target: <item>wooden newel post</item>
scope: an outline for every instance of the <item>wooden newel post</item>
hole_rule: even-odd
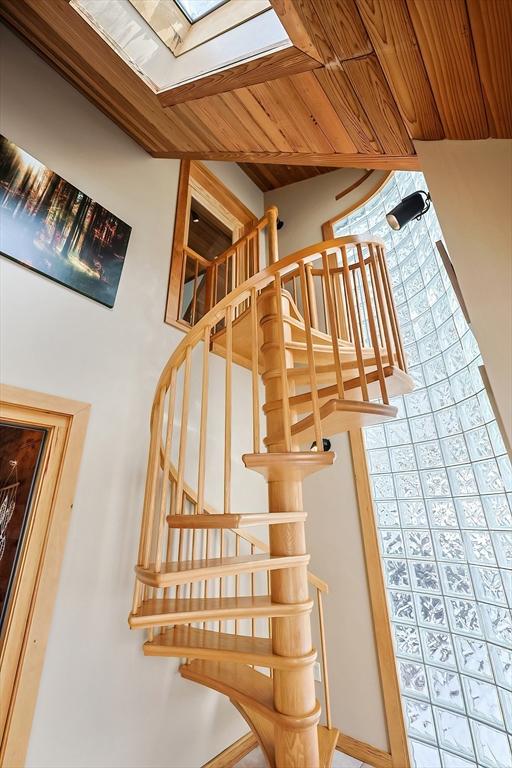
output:
[[[278,210],[276,206],[271,206],[266,212],[268,220],[267,239],[268,249],[267,262],[269,266],[279,260],[278,251],[277,226]]]

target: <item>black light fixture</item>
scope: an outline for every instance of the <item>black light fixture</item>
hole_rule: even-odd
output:
[[[278,231],[284,227],[284,221],[283,221],[279,218],[277,218],[276,226]]]
[[[413,219],[419,220],[430,208],[431,200],[430,194],[424,191],[417,191],[403,198],[400,203],[391,210],[386,216],[387,221],[390,227],[395,230],[400,230]]]
[[[328,438],[323,438],[323,451],[326,452],[331,450],[331,442]],[[311,445],[310,450],[315,452],[318,451],[317,444],[315,440]]]

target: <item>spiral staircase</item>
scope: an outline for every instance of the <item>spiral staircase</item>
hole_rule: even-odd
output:
[[[145,655],[182,658],[181,676],[225,694],[251,727],[270,766],[281,768],[330,767],[339,732],[331,724],[322,601],[328,585],[308,571],[302,491],[303,478],[332,465],[335,453],[322,451],[324,437],[395,418],[397,410],[389,403],[390,397],[411,391],[413,383],[406,370],[382,242],[357,236],[332,239],[279,260],[276,227],[277,209],[271,207],[253,229],[213,263],[208,285],[216,286],[216,272],[224,263],[224,297],[211,288],[208,311],[186,334],[161,373],[152,409],[150,450],[130,627],[146,630]],[[233,366],[244,367],[252,394],[252,443],[242,458],[246,469],[262,474],[268,486],[268,509],[254,514],[232,507],[233,452]],[[209,419],[213,410],[223,409],[224,435],[222,498],[217,510],[212,503],[207,480]],[[313,627],[320,644],[325,724],[320,724],[322,708],[316,696],[314,670],[317,653],[312,644],[312,589],[318,604],[318,626]],[[212,401],[210,381],[213,354],[224,358],[223,402]],[[253,253],[266,233],[268,266],[260,270]],[[266,531],[268,544],[248,531],[252,526]],[[312,523],[321,525],[322,509],[317,508]],[[201,392],[191,396],[194,384]]]

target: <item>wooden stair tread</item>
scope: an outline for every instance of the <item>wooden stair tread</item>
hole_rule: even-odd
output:
[[[290,512],[286,513],[270,513],[224,514],[220,513],[216,514],[192,514],[170,515],[166,519],[171,528],[213,529],[236,529],[248,527],[255,525],[265,525],[282,524],[296,522],[304,522],[307,516],[304,512]]]
[[[208,621],[249,618],[290,616],[312,611],[313,601],[309,600],[301,603],[289,604],[274,603],[268,595],[260,596],[219,597],[167,598],[157,598],[144,601],[136,613],[129,616],[129,625],[133,628],[140,628]]]
[[[162,587],[230,575],[254,572],[262,570],[271,570],[294,567],[309,564],[310,555],[280,556],[273,556],[265,553],[231,557],[212,558],[203,560],[161,563],[161,569],[157,572],[155,564],[151,564],[146,568],[136,565],[135,570],[138,579],[149,586]]]
[[[320,409],[320,417],[322,424],[322,433],[327,436],[332,436],[353,429],[370,426],[395,417],[398,409],[394,406],[359,401],[332,399],[326,402]],[[315,432],[313,415],[309,414],[308,416],[292,425],[291,430],[292,439],[297,443],[307,443],[315,439]],[[271,435],[265,438],[265,444],[275,444],[283,437]]]
[[[325,383],[330,384],[336,382],[336,366],[332,363],[315,365],[316,379],[318,383]],[[288,379],[298,384],[310,385],[311,380],[309,367],[306,365],[302,366],[291,367],[286,369]],[[354,358],[349,360],[341,360],[341,367],[342,377],[344,381],[354,378],[354,372],[358,370],[358,361]],[[277,369],[263,372],[262,377],[264,383],[281,377],[281,372]],[[364,359],[364,364],[365,368],[376,368],[376,361],[374,357]],[[387,365],[387,358],[382,361],[384,366]]]
[[[383,370],[386,381],[386,389],[389,397],[394,397],[412,392],[414,388],[414,380],[405,372],[395,366],[385,366]],[[296,413],[307,412],[311,411],[312,403],[311,392],[307,391],[293,396],[289,398],[290,409]],[[367,373],[367,381],[369,400],[380,397],[380,384],[377,370]],[[344,390],[351,393],[351,399],[363,399],[360,384],[360,376],[344,381]],[[329,400],[338,396],[338,386],[334,384],[317,390],[320,407]],[[282,400],[275,400],[264,404],[263,409],[265,413],[274,410],[282,410]]]
[[[308,715],[300,719],[279,713],[274,707],[273,700],[273,683],[271,678],[257,671],[246,665],[234,665],[228,662],[216,662],[197,660],[179,667],[182,676],[211,688],[227,696],[231,699],[258,712],[268,719],[287,727],[299,729],[307,727],[317,722],[320,712],[320,706],[317,701],[315,709]]]
[[[234,634],[230,634],[187,626],[176,626],[159,635],[151,641],[147,641],[143,647],[145,655],[169,657],[184,657],[195,659],[215,660],[254,665],[264,667],[285,669],[302,665],[306,663],[313,663],[316,657],[315,651],[301,658],[289,658],[277,655],[272,652],[272,639]]]
[[[321,725],[318,728],[319,753],[320,757],[320,768],[330,768],[333,756],[337,743],[339,735],[339,731],[334,728],[329,729],[325,726]]]
[[[273,711],[273,690],[272,679],[246,665],[233,665],[227,662],[216,662],[199,660],[180,666],[180,672],[183,677],[203,684],[238,700],[241,695],[250,699],[252,704]]]

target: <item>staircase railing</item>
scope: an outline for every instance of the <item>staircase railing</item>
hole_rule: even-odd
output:
[[[389,403],[386,379],[392,369],[406,370],[381,241],[357,236],[332,239],[277,260],[276,209],[272,209],[243,238],[214,263],[211,281],[214,306],[192,327],[174,351],[159,378],[151,414],[151,436],[133,605],[134,617],[147,600],[241,596],[254,599],[254,611],[249,623],[243,618],[216,622],[216,631],[270,637],[270,621],[258,619],[258,595],[269,594],[267,578],[273,563],[266,562],[260,574],[257,568],[233,575],[216,575],[216,559],[268,552],[267,544],[235,527],[175,528],[170,524],[174,515],[219,514],[210,502],[211,494],[206,482],[206,468],[212,457],[208,453],[208,422],[213,406],[223,414],[222,488],[221,515],[239,514],[232,504],[233,455],[233,364],[239,364],[248,369],[252,406],[252,425],[246,451],[259,454],[269,438],[262,439],[261,414],[273,408],[281,413],[281,434],[269,436],[274,450],[298,451],[306,439],[296,436],[298,413],[306,411],[319,450],[323,450],[322,405],[327,397],[367,402],[377,397]],[[263,375],[281,377],[283,401],[262,403],[260,383],[263,315],[261,309],[272,296],[277,315],[279,366]],[[318,600],[325,703],[329,727],[330,713],[322,597],[328,586],[315,576],[310,575]],[[270,265],[237,284],[246,273],[240,264],[256,267],[253,242],[266,227]],[[211,403],[211,348],[224,357],[223,396]],[[189,560],[209,560],[203,579],[176,584],[176,574]],[[324,386],[327,367],[320,359],[329,350],[337,384]],[[218,297],[220,266],[225,264],[225,275],[235,275],[232,291],[227,280],[223,298]],[[171,564],[174,569],[173,587],[166,586],[162,574]],[[148,630],[151,641],[155,628],[166,633],[165,614]],[[199,387],[198,398],[191,403],[192,385]],[[290,349],[296,350],[298,363],[290,362]],[[237,253],[244,252],[244,259],[237,261]],[[303,334],[299,341],[295,334],[299,328]]]

